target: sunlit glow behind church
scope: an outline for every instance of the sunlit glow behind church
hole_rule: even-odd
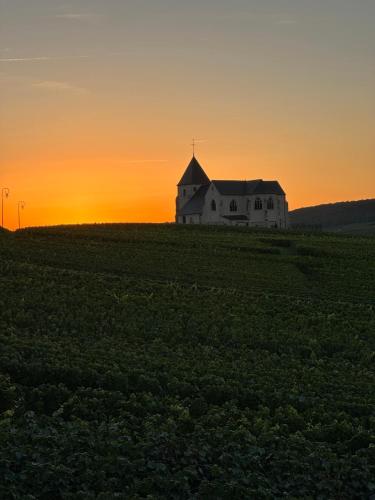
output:
[[[375,33],[373,27],[375,4],[372,0],[308,0],[254,0],[169,2],[162,0],[131,2],[84,0],[66,3],[55,0],[5,0],[1,5],[0,56],[0,187],[9,187],[10,195],[5,201],[5,226],[11,228],[18,227],[17,204],[20,200],[27,202],[21,216],[25,225],[42,225],[91,222],[173,222],[175,218],[175,186],[190,154],[189,142],[194,135],[198,140],[196,153],[212,179],[277,179],[287,195],[290,209],[322,203],[374,197],[375,178],[373,136],[375,125]]]

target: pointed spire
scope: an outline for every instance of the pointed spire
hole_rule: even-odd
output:
[[[178,186],[187,185],[207,185],[211,182],[208,177],[199,163],[197,159],[193,156],[187,168],[178,185]]]
[[[195,150],[196,142],[194,138],[193,138],[192,142],[193,158],[195,158]]]

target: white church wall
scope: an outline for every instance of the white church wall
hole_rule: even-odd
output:
[[[191,215],[179,216],[177,222],[180,224],[201,224],[201,216],[198,214],[193,214]]]
[[[178,216],[176,222],[183,224],[213,224],[236,225],[243,225],[251,227],[272,227],[287,228],[289,224],[288,219],[288,204],[284,195],[261,195],[237,196],[221,195],[214,184],[211,184],[205,196],[205,201],[202,214],[197,214],[182,216]],[[199,185],[191,186],[178,186],[178,195],[176,201],[177,209],[181,210],[201,186]],[[226,216],[237,216],[242,215],[249,218],[245,221],[238,221],[228,220]],[[256,199],[260,199],[262,203],[262,209],[255,209]],[[237,211],[231,211],[230,205],[234,200],[237,205]],[[212,210],[212,201],[214,200],[216,204],[216,210]],[[273,203],[273,208],[267,203],[271,199]]]
[[[243,196],[230,196],[224,195],[226,196],[222,196],[222,200],[223,204],[222,207],[222,211],[223,215],[229,216],[230,215],[246,215],[246,201]],[[237,206],[237,210],[235,211],[231,211],[230,206],[232,202],[235,202]]]
[[[262,195],[260,196],[255,195],[248,197],[249,203],[247,214],[249,218],[250,226],[259,227],[275,227],[284,228],[288,226],[287,216],[288,210],[287,204],[283,195]],[[262,209],[256,209],[256,200],[260,199],[262,203]],[[268,204],[269,200],[272,200],[273,204],[273,208]]]
[[[193,185],[191,186],[178,186],[178,195],[177,199],[178,209],[181,210],[186,204],[194,195],[198,189],[202,186],[198,185]]]
[[[191,215],[187,216],[188,222],[190,224],[200,224],[201,222],[201,216],[198,214],[193,214],[195,215]]]
[[[222,224],[221,213],[221,208],[220,203],[221,199],[221,195],[213,184],[211,184],[206,194],[204,207],[202,217],[202,223],[209,224]],[[215,201],[216,205],[216,210],[212,210],[212,202]]]
[[[205,204],[201,220],[202,223],[209,224],[244,225],[259,227],[286,227],[287,223],[285,216],[287,212],[284,196],[274,195],[266,195],[258,196],[254,195],[248,196],[224,196],[220,194],[214,185],[211,185],[206,195]],[[244,215],[249,218],[249,222],[237,221],[231,221],[223,217],[232,215]],[[230,212],[230,205],[233,200],[237,202],[237,212]],[[255,209],[255,201],[260,198],[262,202],[262,209]],[[273,208],[267,208],[269,198],[273,200]],[[212,210],[211,204],[214,199],[216,203],[216,210]]]

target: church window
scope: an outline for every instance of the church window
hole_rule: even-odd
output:
[[[251,204],[249,199],[247,199],[246,210],[248,213],[251,209]]]
[[[274,202],[272,198],[270,197],[267,202],[267,209],[272,210],[274,209]]]
[[[255,211],[256,210],[261,210],[263,208],[263,204],[261,199],[260,198],[256,198],[254,206]]]
[[[238,209],[236,200],[232,200],[230,203],[230,211],[233,212],[237,212]]]
[[[212,211],[216,211],[216,201],[214,200],[212,200],[211,205],[211,209]]]

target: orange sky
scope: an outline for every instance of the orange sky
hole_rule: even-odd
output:
[[[177,183],[190,159],[192,136],[198,139],[197,156],[210,178],[278,179],[286,192],[291,208],[327,202],[375,197],[375,156],[373,132],[375,128],[375,37],[371,20],[375,14],[375,3],[365,0],[354,4],[348,0],[333,0],[328,4],[320,0],[301,2],[294,0],[234,1],[230,4],[220,0],[192,1],[189,6],[162,0],[131,2],[126,6],[116,1],[78,0],[73,7],[62,7],[58,1],[42,0],[13,2],[6,0],[1,6],[0,47],[0,186],[10,187],[10,197],[5,202],[5,226],[17,227],[17,201],[27,202],[21,217],[24,225],[117,221],[173,221]]]

